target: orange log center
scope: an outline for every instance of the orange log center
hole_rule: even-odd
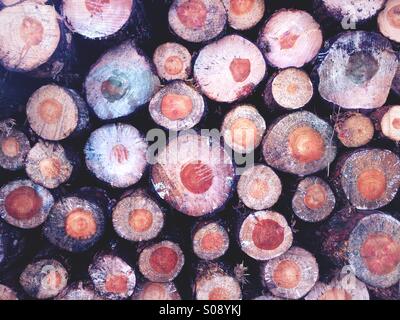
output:
[[[206,21],[207,15],[207,8],[203,1],[199,0],[189,0],[184,2],[178,6],[176,10],[178,18],[182,24],[186,27],[190,29],[195,29],[203,27]]]
[[[395,118],[394,120],[393,118],[392,125],[396,130],[399,130],[400,128],[400,118]]]
[[[296,42],[299,37],[299,35],[295,34],[290,31],[286,31],[279,39],[279,44],[282,50],[283,49],[292,49]]]
[[[2,153],[6,156],[11,158],[15,157],[19,154],[20,150],[20,145],[18,141],[15,137],[7,137],[2,141],[1,146]]]
[[[265,219],[257,222],[252,233],[252,238],[255,246],[263,250],[273,250],[277,248],[281,245],[284,240],[284,228],[279,224],[275,221],[270,219]]]
[[[257,134],[257,128],[256,124],[252,121],[248,119],[244,118],[237,118],[232,124],[230,129],[232,138],[232,142],[234,145],[238,145],[244,148],[250,148],[255,147]]]
[[[42,207],[43,203],[42,199],[37,192],[33,188],[25,186],[21,186],[12,191],[6,196],[5,201],[5,208],[8,214],[15,219],[20,220],[27,220],[32,218],[39,213]]]
[[[75,239],[81,240],[85,240],[90,238],[96,233],[97,227],[96,221],[94,217],[92,212],[79,208],[77,208],[69,213],[66,218],[65,225],[65,230],[68,236]]]
[[[215,232],[209,231],[203,236],[201,240],[200,245],[203,250],[207,252],[217,252],[223,247],[224,241],[223,237],[220,232],[214,231]]]
[[[149,261],[150,267],[156,272],[160,274],[169,274],[175,270],[178,260],[178,254],[172,249],[168,247],[159,247],[152,252]]]
[[[163,285],[158,283],[149,283],[143,290],[143,300],[165,300],[168,298],[167,293]]]
[[[164,116],[173,121],[184,119],[191,113],[193,108],[193,104],[192,100],[189,96],[177,94],[167,94],[162,98],[161,105],[161,112]]]
[[[40,161],[39,164],[39,168],[42,175],[44,177],[49,179],[53,179],[57,178],[60,174],[61,170],[61,163],[59,159],[54,157],[50,157],[52,158],[47,158]]]
[[[277,286],[281,288],[290,289],[297,287],[301,279],[301,270],[297,263],[293,261],[289,260],[282,260],[277,266],[274,271],[273,276],[274,281]]]
[[[251,63],[249,59],[234,58],[231,62],[229,68],[232,76],[235,82],[242,82],[246,80],[249,76],[251,71]]]
[[[312,128],[308,127],[299,127],[292,132],[289,136],[289,148],[292,155],[297,161],[304,163],[308,163],[319,160],[323,157],[325,150],[324,140],[319,132]]]
[[[122,274],[111,274],[107,276],[105,283],[105,290],[110,293],[119,294],[123,294],[127,292],[128,290],[128,277]]]
[[[185,187],[187,189],[191,192],[196,194],[200,194],[204,193],[211,187],[213,180],[213,172],[209,165],[203,163],[200,161],[195,161],[185,164],[181,169],[180,176],[182,183]]]
[[[24,17],[24,18],[20,27],[20,35],[22,39],[28,47],[35,46],[39,45],[42,42],[44,34],[44,29],[42,23],[38,20],[34,18],[30,17]]]
[[[41,287],[42,285],[43,289],[52,290],[56,290],[60,288],[62,283],[62,276],[57,270],[51,269],[53,270],[48,271],[46,275],[42,278],[41,283]]]
[[[312,184],[314,185],[309,186],[304,197],[304,203],[308,208],[312,210],[316,210],[322,208],[326,202],[327,198],[327,195],[325,190],[321,185],[317,184]]]
[[[358,190],[363,198],[369,201],[375,201],[381,198],[385,193],[387,186],[387,182],[384,173],[380,170],[373,168],[364,170],[358,177],[357,180],[357,186]]]
[[[54,99],[45,99],[45,100],[41,102],[38,108],[38,113],[40,117],[45,124],[49,124],[49,125],[57,123],[61,119],[63,111],[63,105],[56,100]]]
[[[252,198],[257,199],[259,200],[264,198],[268,192],[269,188],[268,183],[267,181],[257,178],[251,182],[249,188],[249,193]]]
[[[366,266],[371,273],[381,276],[387,275],[396,269],[396,268],[400,262],[400,243],[396,241],[390,236],[386,234],[382,233],[375,233],[368,236],[364,242],[361,247],[361,256],[363,259]]]
[[[231,0],[230,3],[230,8],[232,12],[236,15],[243,15],[249,13],[252,9],[255,3],[255,0]]]
[[[93,15],[98,15],[102,13],[103,13],[103,9],[105,6],[110,4],[110,0],[85,0],[85,5],[87,10]]]
[[[220,287],[214,287],[209,293],[209,300],[230,300],[230,294],[228,290],[224,288]]]
[[[118,144],[112,148],[111,156],[112,160],[114,160],[118,162],[119,164],[123,164],[124,162],[128,161],[129,156],[129,152],[127,148],[123,145],[122,144]]]
[[[129,220],[129,224],[132,229],[136,232],[144,232],[148,230],[152,226],[153,222],[153,216],[151,212],[145,209],[135,209],[130,213]]]
[[[388,11],[387,16],[389,22],[392,26],[396,28],[400,28],[400,5],[397,5],[393,7]]]
[[[181,58],[177,56],[169,56],[166,60],[164,64],[164,68],[167,74],[172,75],[176,75],[182,72],[183,68],[183,62]]]

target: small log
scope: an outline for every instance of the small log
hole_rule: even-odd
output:
[[[179,136],[171,141],[157,156],[156,161],[152,168],[151,175],[151,181],[154,188],[160,197],[177,210],[187,215],[196,217],[213,213],[221,209],[231,194],[235,172],[231,159],[227,153],[218,142],[212,141],[211,137],[203,136],[195,134],[184,134]]]
[[[185,261],[184,255],[179,245],[170,241],[161,241],[161,242],[150,245],[143,249],[140,253],[138,263],[139,271],[149,280],[155,282],[169,282],[176,278],[181,271]]]
[[[217,37],[224,31],[227,20],[227,14],[224,6],[221,0],[174,0],[169,10],[168,15],[169,26],[177,36],[189,42],[200,43],[208,41]]]
[[[384,137],[399,143],[400,139],[400,105],[392,105],[390,106],[385,106],[378,109],[371,114],[371,118],[374,122],[376,130]]]
[[[281,255],[291,247],[293,239],[292,231],[284,216],[277,212],[273,211],[260,211],[249,214],[241,224],[238,237],[240,246],[244,253],[257,260],[263,261],[271,259]]]
[[[132,296],[132,300],[182,300],[179,293],[173,282],[164,282],[166,283],[158,282],[152,282],[148,281],[141,285],[136,287],[134,295]]]
[[[54,141],[59,141],[67,138],[76,136],[87,130],[89,123],[89,113],[85,101],[73,90],[54,85],[46,85],[35,91],[28,101],[26,109],[27,118],[32,129],[37,135],[44,139]]]
[[[71,252],[83,252],[94,246],[100,239],[104,233],[105,225],[105,219],[106,209],[93,201],[87,201],[82,193],[82,197],[78,197],[79,191],[75,195],[64,197],[55,203],[51,210],[47,220],[44,225],[43,232],[48,241],[59,248]]]
[[[98,254],[88,268],[89,275],[98,293],[104,298],[110,300],[119,300],[128,298],[132,295],[136,284],[136,278],[134,270],[132,267],[119,257],[111,254]]]
[[[130,241],[141,241],[150,240],[156,237],[160,232],[164,225],[165,216],[162,210],[154,200],[143,190],[138,190],[121,198],[121,199],[116,205],[112,214],[112,220],[114,229],[120,237]]]
[[[332,212],[335,207],[336,202],[334,193],[328,184],[322,179],[318,177],[308,177],[302,180],[301,180],[292,199],[292,208],[297,217],[307,222],[319,222],[327,218]]]
[[[191,61],[192,57],[188,49],[179,43],[167,42],[157,47],[154,53],[153,57],[153,61],[156,67],[159,77],[168,81],[173,80],[187,80],[191,73]]]
[[[192,232],[192,244],[194,253],[201,259],[206,260],[214,260],[221,257],[225,254],[229,247],[229,236],[224,226],[217,222],[209,221],[207,222],[202,222],[198,224],[194,227],[194,232]]]
[[[194,64],[194,77],[202,92],[209,98],[218,102],[223,102],[230,103],[249,96],[263,79],[266,73],[266,64],[261,52],[253,43],[238,35],[229,35],[202,48]]]
[[[204,116],[206,105],[203,97],[196,89],[182,81],[175,81],[168,84],[155,94],[151,100],[149,106],[149,111],[152,118],[157,124],[167,129],[177,131],[186,130],[192,128],[197,125]]]
[[[11,119],[7,119],[9,120],[0,121],[0,167],[7,170],[16,171],[23,168],[25,165],[25,160],[28,153],[30,149],[30,143],[27,137],[23,132],[19,130],[14,127],[14,121]]]
[[[301,10],[289,9],[283,9],[274,13],[269,19],[261,30],[258,40],[258,44],[267,60],[270,65],[277,68],[282,68],[295,67],[300,68],[311,61],[318,53],[322,46],[323,38],[320,26],[309,13]]]
[[[315,257],[307,251],[299,247],[293,247],[289,250],[280,256],[269,261],[262,265],[261,270],[261,277],[264,284],[270,291],[274,295],[282,298],[291,299],[299,299],[309,292],[317,282],[319,275],[319,268]]]
[[[360,113],[349,111],[339,116],[335,123],[334,128],[340,141],[345,147],[352,148],[360,147],[369,143],[372,139],[374,135],[374,126],[370,118]]]
[[[376,212],[360,220],[350,235],[348,247],[349,262],[357,277],[371,286],[382,288],[387,288],[399,282],[400,278],[400,222],[391,216],[380,212]]]
[[[318,89],[323,99],[346,109],[374,109],[382,106],[388,97],[392,82],[395,76],[398,60],[393,50],[389,40],[374,32],[356,31],[343,33],[328,42],[326,51],[323,55],[323,59],[321,63],[317,68],[319,79]]]
[[[86,92],[87,102],[99,119],[104,120],[114,119],[127,116],[134,112],[138,107],[147,103],[159,88],[160,83],[158,78],[153,70],[153,66],[148,58],[140,51],[132,40],[128,40],[106,52],[91,68],[84,84],[84,88]]]
[[[236,152],[241,153],[250,153],[259,146],[266,129],[266,124],[264,119],[258,111],[253,105],[242,104],[235,107],[225,115],[221,128],[221,133],[226,144]]]
[[[242,290],[239,281],[228,273],[223,267],[215,263],[209,263],[199,267],[194,285],[194,294],[196,300],[242,300]]]
[[[386,37],[400,44],[400,0],[390,0],[386,2],[384,9],[379,13],[378,20],[378,28],[381,33]]]
[[[240,177],[238,182],[237,189],[238,197],[248,208],[256,210],[262,210],[270,208],[275,205],[282,193],[282,185],[279,176],[269,167],[263,164],[259,164],[245,170]]]
[[[265,2],[262,0],[223,0],[226,9],[228,14],[228,22],[231,28],[241,31],[251,29],[259,23],[263,17],[265,12]]]
[[[68,272],[64,265],[58,261],[53,259],[42,259],[44,260],[39,260],[28,265],[24,270],[20,276],[19,281],[25,292],[30,296],[37,299],[48,299],[56,297],[67,285],[67,283],[69,276]]]
[[[270,78],[263,93],[263,98],[266,105],[272,112],[275,109],[281,109],[288,111],[299,109],[306,106],[310,101],[314,93],[313,85],[310,78],[306,72],[300,69],[294,68],[289,68],[278,71]]]
[[[77,161],[77,157],[66,151],[62,145],[57,143],[48,143],[40,141],[31,148],[26,159],[26,173],[32,181],[48,189],[55,189],[70,179],[74,170],[76,170]]]
[[[19,228],[26,229],[30,229],[35,228],[42,224],[47,218],[54,203],[53,197],[48,190],[28,180],[15,180],[3,186],[0,190],[0,216],[8,223]]]
[[[87,168],[100,180],[109,184],[113,187],[119,188],[123,188],[131,186],[137,183],[141,178],[146,168],[147,164],[146,155],[148,144],[136,128],[127,124],[117,123],[115,124],[109,124],[101,127],[92,132],[84,148],[85,158]]]
[[[322,170],[329,166],[336,156],[336,143],[333,130],[329,124],[312,113],[304,111],[289,114],[278,119],[268,129],[263,142],[263,154],[266,162],[272,167],[282,171],[302,176],[314,173]]]
[[[348,155],[345,155],[343,159],[339,160],[333,175],[334,182],[344,192],[345,196],[355,208],[363,210],[377,209],[386,205],[394,199],[400,185],[400,160],[398,156],[389,150],[379,149],[358,149]]]

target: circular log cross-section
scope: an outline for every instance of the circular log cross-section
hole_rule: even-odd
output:
[[[8,170],[15,171],[20,169],[24,167],[26,157],[30,149],[30,143],[28,139],[24,133],[14,128],[2,130],[2,123],[0,123],[0,167]]]
[[[340,184],[347,198],[353,206],[359,209],[376,209],[384,206],[392,201],[396,194],[400,185],[400,160],[398,156],[389,150],[377,149],[360,149],[355,151],[341,164],[339,164]]]
[[[385,5],[384,11],[381,11],[378,17],[378,27],[380,32],[386,37],[400,44],[400,0],[389,0]]]
[[[373,137],[374,133],[374,126],[370,118],[360,113],[352,112],[350,111],[345,113],[336,121],[335,126],[335,130],[337,133],[338,138],[343,145],[349,148],[353,148],[358,147],[365,145],[371,141]]]
[[[266,125],[264,119],[253,105],[239,105],[227,113],[222,124],[221,133],[224,138],[225,143],[236,152],[241,153],[249,153],[258,147],[266,130]]]
[[[132,300],[181,300],[180,294],[175,286],[172,282],[160,283],[162,282],[152,282],[148,281],[136,289],[134,295],[132,296]]]
[[[200,258],[206,260],[213,260],[218,258],[224,255],[227,250],[229,246],[229,236],[227,232],[224,227],[220,224],[215,222],[209,222],[211,223],[202,224],[196,228],[193,237],[193,250],[196,255]]]
[[[272,211],[259,211],[249,215],[243,222],[240,228],[239,235],[239,242],[242,250],[251,257],[257,260],[268,260],[278,256],[284,253],[291,247],[293,239],[293,234],[285,218],[279,213]]]
[[[319,91],[323,99],[334,104],[347,109],[374,109],[380,107],[386,102],[397,68],[398,60],[393,50],[389,40],[376,33],[360,31],[342,33],[331,45],[321,64],[318,66],[319,84]]]
[[[164,214],[156,202],[149,197],[145,192],[138,191],[124,197],[118,202],[113,211],[112,220],[114,229],[120,237],[130,241],[141,241],[153,239],[159,234],[164,224]]]
[[[180,272],[184,264],[184,256],[180,247],[175,243],[168,241],[163,241],[147,247],[140,253],[138,264],[140,272],[149,280],[155,282],[171,282]]]
[[[176,43],[169,42],[161,45],[155,50],[153,57],[153,61],[157,69],[159,77],[168,81],[171,80],[185,80],[189,78],[191,71],[191,61],[192,57],[189,51],[183,45]]]
[[[376,127],[380,130],[384,137],[385,137],[396,142],[400,142],[400,105],[395,105],[393,106],[386,106],[378,109],[374,112],[372,116],[376,121]]]
[[[149,106],[150,115],[155,122],[165,128],[171,130],[178,131],[190,129],[199,123],[203,116],[205,111],[205,101],[201,94],[194,88],[182,81],[175,81],[168,84],[155,94],[151,100]]]
[[[224,6],[221,0],[174,0],[169,10],[168,17],[169,24],[172,30],[176,35],[185,40],[190,42],[199,43],[213,39],[223,32],[227,19],[227,14]]]
[[[54,201],[53,197],[47,189],[35,184],[29,180],[17,180],[4,185],[0,190],[0,216],[8,223],[22,229],[32,229],[42,224],[46,220],[53,205]]]
[[[318,53],[322,46],[323,39],[319,24],[314,19],[310,14],[304,11],[291,9],[282,9],[272,15],[262,29],[258,39],[258,43],[264,54],[268,62],[273,66],[279,68],[295,67],[299,68],[312,60]]]
[[[86,79],[84,85],[87,100],[89,105],[100,120],[114,119],[126,116],[132,113],[139,107],[147,103],[158,89],[160,84],[159,79],[153,71],[153,67],[148,58],[140,52],[132,41],[126,41],[116,47],[109,50],[92,66]]]
[[[71,196],[62,198],[54,204],[48,218],[43,227],[43,232],[46,238],[54,245],[64,250],[71,252],[80,252],[85,251],[92,247],[103,235],[105,224],[105,214],[101,208],[96,204],[87,200],[79,198],[75,196]]]
[[[307,73],[300,69],[292,68],[288,68],[280,71],[273,76],[269,81],[263,95],[264,101],[267,106],[272,108],[276,106],[289,110],[295,110],[303,107],[309,103],[314,93],[313,85],[310,78]]]
[[[141,178],[147,165],[146,153],[148,147],[147,143],[136,128],[130,125],[118,123],[116,124],[110,124],[103,126],[92,132],[86,144],[84,149],[86,164],[88,168],[98,179],[107,183],[114,187],[123,188],[136,184]]]
[[[128,21],[133,10],[135,10],[133,0],[63,0],[62,12],[68,26],[72,31],[80,34],[87,38],[94,39],[105,38],[118,32]]]
[[[301,181],[297,187],[296,191],[292,200],[292,208],[295,214],[301,219],[308,222],[318,222],[327,218],[333,210],[335,206],[335,195],[327,183],[319,177],[307,177]]]
[[[158,155],[151,171],[151,179],[153,186],[160,197],[166,201],[173,207],[179,211],[190,216],[202,216],[214,212],[223,206],[228,199],[232,190],[234,174],[235,174],[232,161],[228,154],[222,147],[219,142],[213,141],[209,136],[202,136],[195,134],[183,134],[171,141]]]
[[[194,77],[202,92],[209,98],[218,102],[225,102],[230,103],[243,98],[251,94],[255,88],[263,79],[266,73],[266,64],[261,52],[253,43],[238,35],[231,35],[223,38],[204,47],[198,55],[194,65]]]
[[[96,257],[88,269],[89,275],[97,291],[103,297],[107,299],[114,300],[126,299],[132,295],[136,284],[136,277],[134,271],[130,265],[129,265],[119,257],[107,254],[101,254]]]
[[[36,134],[46,140],[58,141],[66,138],[85,129],[89,122],[89,116],[86,104],[82,98],[73,90],[53,85],[46,85],[35,91],[28,101],[26,111],[28,120],[31,127]]]
[[[26,159],[26,172],[32,181],[49,189],[55,189],[70,178],[73,170],[73,164],[68,158],[63,147],[57,143],[38,142],[30,151]]]
[[[260,210],[267,209],[273,206],[278,200],[282,191],[282,185],[279,177],[270,167],[260,164],[259,164],[245,170],[240,177],[238,182],[237,189],[239,198],[249,209]]]
[[[319,276],[319,270],[317,262],[314,256],[304,249],[297,247],[292,247],[291,249],[282,255],[265,263],[261,269],[261,276],[265,286],[269,289],[270,292],[276,296],[288,299],[299,299],[308,293],[313,287],[317,281]]]
[[[41,4],[36,1],[24,1],[24,2],[4,8],[0,12],[0,19],[1,23],[0,34],[0,62],[4,67],[13,71],[17,71],[26,72],[31,71],[46,63],[57,49],[61,38],[61,32],[57,13],[53,6]]]
[[[231,27],[236,30],[246,30],[250,29],[254,27],[260,22],[264,15],[265,11],[265,4],[264,0],[223,0],[224,5],[227,10],[228,16],[228,22]]]
[[[400,222],[391,216],[378,212],[361,219],[350,235],[348,246],[348,251],[349,261],[354,270],[357,277],[368,284],[375,287],[386,288],[398,283],[400,279]]]
[[[24,290],[32,297],[38,299],[48,299],[56,296],[66,287],[68,279],[68,273],[64,266],[58,261],[51,259],[43,259],[28,265],[21,274],[19,281]]]
[[[279,170],[302,176],[314,173],[324,169],[333,161],[336,155],[336,143],[333,137],[334,133],[330,125],[312,113],[305,111],[300,111],[285,116],[279,119],[272,125],[268,129],[263,142],[263,153],[266,163]]]

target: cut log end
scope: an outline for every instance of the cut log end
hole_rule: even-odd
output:
[[[125,299],[131,296],[136,285],[136,277],[133,269],[127,263],[117,256],[106,254],[99,254],[88,268],[90,278],[91,278],[96,289],[100,294],[103,297],[107,299],[116,300]]]
[[[171,28],[178,36],[187,41],[196,43],[200,43],[215,38],[224,30],[227,19],[227,14],[223,4],[220,0],[175,0],[171,5],[168,16],[169,24]]]
[[[341,0],[322,0],[322,3],[329,16],[338,21],[341,22],[345,21],[349,23],[360,23],[365,21],[373,17],[383,8],[385,4],[385,0],[372,0],[365,3],[361,1]]]
[[[272,211],[258,211],[248,216],[243,222],[240,228],[239,235],[239,240],[242,250],[248,255],[257,260],[268,260],[278,256],[287,251],[291,246],[293,238],[292,232],[285,218],[279,213]]]
[[[299,299],[308,293],[315,284],[319,276],[319,271],[317,262],[313,255],[304,249],[297,247],[292,247],[290,250],[280,256],[265,263],[262,267],[262,278],[265,286],[269,289],[271,293],[279,297],[289,299]]]
[[[383,114],[378,116],[378,126],[384,136],[396,142],[400,141],[400,105],[394,105],[392,106],[387,106],[382,108]],[[379,114],[381,109],[376,110],[376,114]]]
[[[156,160],[156,164],[152,168],[152,183],[157,193],[172,206],[183,213],[192,216],[202,216],[213,212],[222,207],[229,197],[231,193],[234,174],[234,168],[231,160],[228,154],[222,148],[220,144],[213,141],[208,137],[195,134],[183,134],[172,140],[166,148],[159,153]]]
[[[40,260],[28,265],[21,274],[19,281],[24,290],[32,297],[38,299],[48,299],[56,296],[66,287],[69,276],[67,271],[61,263],[52,259],[46,259],[44,260]]]
[[[226,115],[222,124],[221,131],[225,141],[235,152],[242,153],[249,153],[259,146],[266,129],[266,124],[264,119],[253,105],[238,105]]]
[[[176,43],[169,42],[161,45],[155,50],[153,57],[153,61],[157,69],[158,75],[162,78],[166,80],[185,80],[189,78],[191,71],[191,55],[189,51],[185,47],[180,44]]]
[[[374,133],[374,127],[372,122],[370,118],[360,113],[347,112],[337,121],[335,125],[335,129],[337,133],[338,138],[343,145],[349,148],[353,148],[358,147],[365,145],[371,141],[373,137]]]
[[[30,149],[30,143],[28,139],[24,133],[18,130],[13,128],[9,130],[2,130],[0,127],[0,167],[1,167],[7,170],[15,171],[20,169],[24,167],[25,163],[24,162],[28,153]],[[0,126],[2,125],[0,122]]]
[[[140,253],[139,260],[139,271],[149,280],[155,282],[168,282],[173,280],[180,272],[184,263],[184,256],[180,247],[175,243],[168,241],[163,241],[161,242],[147,247]]]
[[[164,215],[161,209],[155,201],[150,198],[146,193],[138,191],[120,199],[113,211],[113,225],[115,230],[120,237],[132,241],[141,241],[153,239],[159,234],[164,225]]]
[[[29,180],[17,180],[5,185],[0,189],[0,197],[1,201],[0,210],[0,215],[10,224],[23,229],[31,229],[40,225],[45,221],[54,202],[53,197],[45,188],[35,184]]]
[[[382,288],[386,288],[398,283],[400,276],[400,242],[398,236],[400,229],[400,222],[387,214],[377,212],[364,218],[359,222],[350,235],[348,248],[349,260],[350,264],[353,268],[357,277],[371,286]]]
[[[211,222],[204,225],[199,226],[195,232],[193,236],[193,250],[198,257],[205,260],[213,260],[218,258],[224,255],[227,250],[229,246],[229,236],[227,232],[222,225],[215,222]]]
[[[132,296],[132,300],[181,300],[180,295],[175,286],[172,282],[160,283],[162,282],[147,282],[136,290],[135,294]]]
[[[265,4],[263,0],[222,0],[228,13],[228,22],[231,27],[236,30],[246,30],[250,29],[254,27],[260,22],[264,15],[265,11]]]
[[[332,212],[335,206],[335,197],[333,192],[327,183],[320,178],[316,177],[307,177],[301,181],[297,187],[296,191],[292,200],[292,208],[295,214],[301,219],[308,222],[318,222],[327,218]]]
[[[278,200],[282,191],[282,185],[279,177],[271,168],[261,164],[246,169],[240,177],[237,188],[239,199],[248,207],[255,210],[261,210],[271,208]]]
[[[200,93],[189,85],[182,81],[175,81],[162,88],[151,100],[149,106],[150,115],[156,123],[168,129],[177,131],[190,129],[199,123],[203,116],[205,111],[205,102]]]
[[[54,205],[44,226],[44,234],[51,243],[60,248],[72,252],[80,252],[85,251],[92,247],[101,237],[104,231],[105,223],[104,212],[97,204],[75,196],[72,196],[63,198]]]

